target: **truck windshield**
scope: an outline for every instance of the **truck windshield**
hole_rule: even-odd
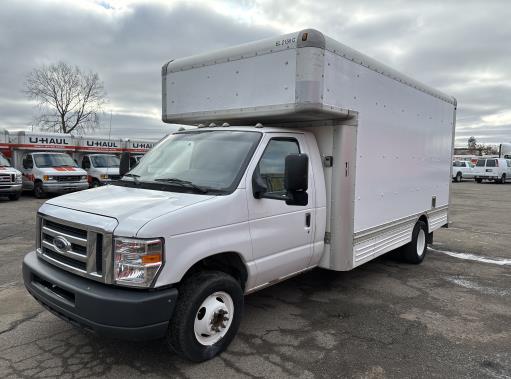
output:
[[[11,166],[9,161],[1,155],[0,156],[0,167],[9,167]]]
[[[154,147],[130,173],[130,179],[139,183],[150,182],[171,187],[184,187],[188,190],[199,189],[209,192],[225,192],[232,191],[239,181],[247,164],[261,137],[261,133],[240,131],[211,130],[207,131],[182,132],[171,135]]]
[[[91,156],[92,163],[94,167],[99,168],[115,168],[119,167],[120,162],[119,158],[113,155],[94,155],[96,156]]]
[[[40,168],[55,167],[64,167],[62,166],[71,167],[77,167],[76,163],[75,163],[71,157],[66,154],[53,154],[49,153],[47,154],[35,154],[34,159],[36,166]]]

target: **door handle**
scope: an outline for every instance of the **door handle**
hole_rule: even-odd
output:
[[[306,213],[305,216],[305,224],[308,229],[311,225],[311,215],[310,213]]]

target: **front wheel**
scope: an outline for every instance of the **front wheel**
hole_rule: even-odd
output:
[[[239,282],[231,276],[220,271],[206,271],[197,273],[185,280],[179,289],[179,295],[172,319],[171,319],[167,337],[168,344],[179,355],[192,361],[199,362],[211,359],[225,350],[234,338],[239,327],[243,310],[243,292]]]
[[[504,184],[506,183],[506,174],[502,174],[502,176],[499,182],[499,183]]]
[[[101,182],[100,184],[99,180],[95,179],[93,179],[91,186],[92,188],[96,188],[101,186]]]
[[[45,194],[43,188],[43,186],[41,182],[36,182],[34,185],[34,193],[35,197],[39,199],[43,198]]]
[[[461,182],[462,178],[462,174],[463,173],[459,172],[456,174],[455,181],[456,182]]]
[[[478,183],[482,183],[482,179],[481,178],[477,178],[474,180]]]
[[[406,262],[410,263],[417,264],[421,263],[424,259],[426,254],[427,248],[427,225],[422,221],[417,221],[414,227],[412,234],[412,241],[402,247],[401,253],[402,257]]]

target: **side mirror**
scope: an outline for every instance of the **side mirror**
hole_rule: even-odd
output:
[[[309,159],[306,154],[291,154],[286,157],[285,164],[284,186],[287,192],[286,205],[295,205],[304,206],[308,204],[308,196],[307,192],[308,186],[308,169]]]
[[[257,167],[256,171],[253,176],[252,179],[252,187],[254,199],[255,198],[260,200],[267,191],[267,186],[263,179],[262,178],[259,172],[259,167]]]
[[[121,177],[125,175],[126,173],[130,171],[130,153],[128,152],[123,152],[121,153],[119,169],[119,173]]]

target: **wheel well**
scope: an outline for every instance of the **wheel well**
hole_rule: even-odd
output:
[[[458,175],[462,176],[462,172],[460,171],[458,171],[456,175],[460,174]]]
[[[226,252],[217,254],[204,258],[193,265],[186,273],[183,278],[184,279],[194,274],[199,271],[208,270],[216,270],[224,272],[234,277],[240,284],[244,291],[248,275],[247,269],[240,255],[234,252]]]

